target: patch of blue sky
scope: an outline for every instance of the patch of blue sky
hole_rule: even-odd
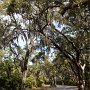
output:
[[[63,28],[70,28],[70,26],[63,24],[59,21],[55,21],[54,19],[53,24],[57,30],[61,31],[64,30],[68,30]],[[70,33],[66,33],[65,35],[69,35],[71,37],[75,37],[75,32],[68,32]]]
[[[53,24],[55,27],[57,29],[61,31],[65,26],[64,24],[63,24],[59,21],[54,20],[53,23]]]
[[[18,42],[17,42],[20,47],[23,48],[26,46],[26,41],[24,37],[20,35],[18,38]]]

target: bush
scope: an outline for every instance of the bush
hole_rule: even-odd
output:
[[[70,80],[69,80],[67,84],[69,84],[67,85],[77,86],[77,82]]]
[[[37,87],[41,87],[44,82],[45,84],[45,80],[46,81],[44,77],[40,76],[42,77],[39,77],[36,81]]]
[[[30,76],[26,78],[25,87],[33,88],[34,87],[41,87],[42,85],[45,81],[46,80],[42,77],[40,77],[37,79],[32,75],[30,75]]]
[[[25,87],[33,88],[32,87],[32,83],[30,79],[28,78],[27,78],[25,83]]]
[[[8,89],[12,89],[10,88],[14,89],[12,90],[17,89],[15,88],[19,86],[19,82],[18,78],[17,78],[13,76],[8,79],[7,80],[6,85]]]
[[[0,78],[0,90],[4,90],[2,89],[6,87],[5,85],[6,79],[2,78]]]
[[[73,81],[70,79],[64,79],[63,82],[66,86],[67,85],[76,86],[77,84],[77,82]]]
[[[9,78],[5,77],[4,78],[0,78],[0,88],[1,86],[0,90],[6,89],[4,90],[11,90],[11,89],[15,90],[17,86],[18,88],[19,84],[19,79],[18,78],[14,76],[10,76]],[[2,87],[3,89],[1,89]]]
[[[37,87],[41,87],[43,83],[43,80],[37,79],[36,81]]]
[[[30,87],[28,88],[36,87],[36,82],[34,76],[30,75],[30,76],[26,78],[25,87]]]

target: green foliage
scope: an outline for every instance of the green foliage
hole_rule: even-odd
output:
[[[44,78],[40,78],[36,79],[36,81],[37,87],[41,87],[44,82],[45,84],[45,82]]]
[[[21,80],[17,77],[13,75],[9,77],[10,78],[6,77],[0,78],[0,87],[1,87],[7,90],[11,90],[11,89],[15,90],[17,86],[18,87],[19,87],[20,81]]]
[[[15,90],[17,86],[18,88],[20,84],[20,77],[19,73],[13,71],[17,70],[16,69],[13,62],[12,56],[10,56],[11,52],[10,54],[9,50],[4,51],[2,50],[1,49],[2,53],[0,55],[0,87],[4,89],[1,89],[1,90],[5,89],[6,90],[11,90],[11,89]],[[16,73],[17,73],[17,74],[16,75]]]
[[[16,8],[16,4],[15,0],[11,0],[11,2],[7,9],[8,14],[13,13],[14,13]]]
[[[36,81],[37,85],[37,87],[41,87],[43,82],[41,80],[37,79]]]
[[[44,78],[40,77],[41,78],[36,78],[35,76],[31,75],[30,76],[26,78],[25,87],[33,88],[34,87],[41,87],[44,82],[45,82]]]
[[[64,84],[67,85],[77,86],[79,84],[77,82],[72,80],[69,78],[65,78],[63,81]]]
[[[36,87],[36,81],[34,76],[32,75],[30,75],[30,76],[26,78],[25,86],[30,88],[35,87]]]
[[[5,85],[6,85],[6,88],[11,89],[11,88],[14,89],[17,87],[19,87],[20,78],[19,80],[18,78],[14,76],[10,76],[10,78],[8,78]]]

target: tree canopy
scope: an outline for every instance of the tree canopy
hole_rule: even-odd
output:
[[[0,37],[1,35],[0,42],[0,48],[2,49],[9,47],[10,49],[13,53],[16,59],[19,59],[20,63],[21,61],[22,76],[24,76],[25,72],[27,69],[27,63],[32,53],[33,56],[34,51],[38,51],[40,52],[36,55],[35,56],[34,60],[36,59],[43,60],[45,59],[45,55],[48,55],[49,58],[52,58],[49,56],[52,51],[54,51],[54,56],[56,54],[63,58],[61,59],[63,60],[67,60],[70,66],[78,81],[78,86],[79,90],[84,90],[85,86],[85,82],[86,76],[85,78],[85,73],[87,73],[85,68],[87,68],[87,61],[89,64],[90,54],[90,28],[89,30],[90,24],[89,26],[90,20],[90,1],[88,0],[5,0],[1,2],[0,13]],[[24,41],[25,45],[25,50],[24,56],[21,55],[20,50],[21,47],[20,46],[18,43],[20,39],[18,38],[20,38]],[[18,58],[21,56],[23,58]]]

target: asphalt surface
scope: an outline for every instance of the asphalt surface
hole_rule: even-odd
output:
[[[60,85],[56,85],[58,86],[52,89],[55,90],[78,90],[76,86],[72,86]]]

